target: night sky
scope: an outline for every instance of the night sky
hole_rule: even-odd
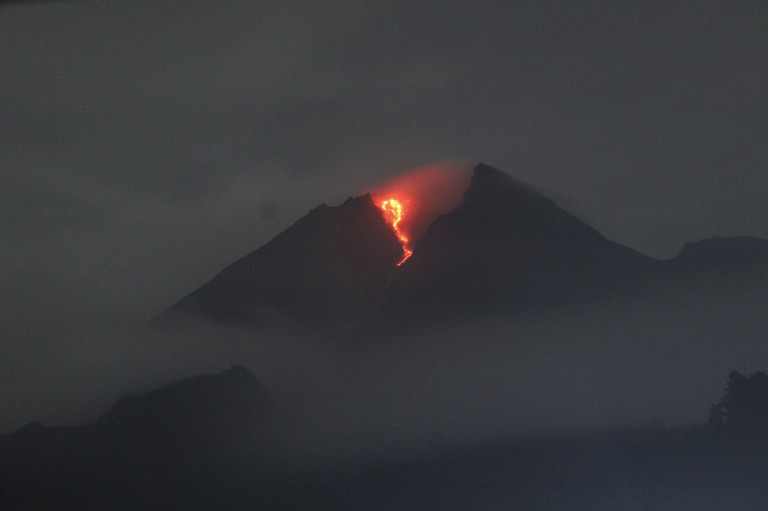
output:
[[[673,257],[685,242],[718,235],[768,235],[768,5],[764,1],[618,2],[614,1],[450,2],[397,2],[105,1],[8,2],[0,5],[0,240],[1,391],[9,405],[1,426],[8,427],[52,405],[39,384],[32,398],[22,394],[51,375],[46,369],[64,353],[94,366],[115,352],[74,341],[57,348],[50,332],[78,339],[80,325],[91,320],[127,324],[143,322],[216,274],[222,267],[263,244],[320,203],[335,205],[411,168],[443,160],[489,163],[534,186],[613,240],[658,258]],[[22,400],[39,403],[29,411]]]

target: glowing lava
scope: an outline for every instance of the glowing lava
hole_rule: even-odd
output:
[[[407,235],[401,231],[399,224],[402,220],[404,216],[404,208],[399,200],[391,198],[381,202],[380,207],[384,212],[403,248],[403,257],[397,265],[400,266],[412,255],[412,251],[409,247],[409,239]]]

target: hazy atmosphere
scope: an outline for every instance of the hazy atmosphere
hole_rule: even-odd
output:
[[[234,333],[225,347],[215,341],[220,332],[137,342],[132,331],[214,276],[222,268],[265,243],[322,202],[335,207],[349,197],[379,190],[400,173],[440,161],[470,168],[482,160],[536,188],[612,240],[656,258],[672,258],[688,242],[718,235],[768,237],[768,69],[768,8],[764,2],[507,2],[325,2],[37,1],[0,4],[0,155],[0,403],[0,428],[4,433],[35,419],[54,424],[93,418],[121,393],[239,362],[253,368],[269,390],[301,399],[325,354],[306,352],[288,331],[270,340],[270,348]],[[593,383],[577,378],[571,394],[526,426],[587,425],[596,420],[638,422],[656,410],[669,421],[701,420],[730,369],[749,361],[751,372],[765,362],[765,325],[751,317],[734,334],[742,339],[730,358],[721,356],[729,340],[717,330],[716,299],[704,298],[669,330],[645,322],[665,309],[657,303],[631,315],[639,330],[628,331],[619,311],[606,327],[604,312],[590,312],[588,326],[565,328],[573,318],[537,318],[523,324],[485,325],[471,334],[490,339],[484,355],[512,365],[476,368],[479,389],[508,388],[538,361],[548,368],[557,359],[575,372],[605,355],[586,351],[574,358],[562,343],[610,345],[619,331],[629,339],[654,337],[656,352],[636,356],[640,369],[617,390],[609,373]],[[402,371],[403,380],[445,381],[450,365],[468,361],[458,337],[427,340],[416,359],[385,358],[371,373]],[[421,429],[464,427],[443,417],[458,401],[468,414],[480,413],[473,398],[442,404],[443,389],[432,388],[422,397],[432,405],[409,404]],[[621,393],[654,376],[660,388],[687,372],[695,373],[667,405],[654,400],[651,390],[634,395],[635,410],[621,410]],[[545,371],[534,393],[496,395],[482,406],[556,397],[561,389],[547,389]],[[548,341],[530,351],[497,344],[512,335]],[[613,406],[597,412],[578,399],[593,394],[598,385]],[[497,424],[476,423],[472,427],[501,430],[514,421],[501,415]],[[436,359],[445,363],[426,373],[415,361]],[[680,338],[696,355],[664,342]],[[751,290],[743,298],[754,313],[765,302],[751,302]],[[694,394],[701,398],[682,411],[678,405]]]
[[[766,510],[768,491],[768,2],[747,0],[719,1],[286,1],[11,0],[0,6],[0,508],[41,510],[399,510],[412,509],[535,511],[652,509],[660,511]]]

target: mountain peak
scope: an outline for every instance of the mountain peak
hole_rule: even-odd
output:
[[[443,316],[449,311],[491,311],[558,303],[599,292],[618,292],[626,283],[625,274],[636,268],[650,264],[650,258],[613,242],[529,186],[493,167],[480,163],[477,167],[461,202],[454,210],[436,220],[414,247],[413,256],[404,264],[387,304],[389,311],[398,317]]]
[[[502,182],[507,185],[514,184],[520,187],[529,188],[528,186],[504,172],[492,166],[480,162],[479,164],[475,166],[471,183]]]
[[[492,166],[481,163],[476,166],[469,186],[464,195],[463,204],[471,204],[475,206],[498,208],[505,208],[520,206],[526,203],[533,202],[546,204],[546,207],[554,207],[552,201],[535,191],[532,187]]]
[[[323,203],[310,210],[309,214],[305,218],[320,214],[337,214],[342,212],[346,214],[354,213],[363,214],[379,211],[369,192],[363,195],[355,197],[349,196],[340,206],[330,206],[325,203]]]
[[[237,364],[212,377],[224,381],[230,381],[234,382],[258,384],[258,381],[251,371],[240,365]]]
[[[367,209],[371,207],[376,207],[374,203],[373,199],[370,193],[363,194],[365,195],[354,197],[348,197],[341,206],[344,209]]]

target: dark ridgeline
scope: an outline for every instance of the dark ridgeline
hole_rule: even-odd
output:
[[[238,489],[239,494],[230,494],[230,486],[244,479],[253,479],[268,468],[281,449],[280,419],[271,397],[248,370],[237,366],[216,375],[196,376],[148,393],[123,397],[94,423],[78,427],[46,428],[36,422],[0,439],[0,509],[38,510],[129,509],[240,509],[240,499],[252,504],[259,501],[247,486]]]
[[[402,267],[388,291],[385,316],[395,316],[399,324],[404,320],[419,321],[426,317],[438,318],[480,313],[509,312],[582,300],[591,296],[616,294],[659,266],[658,262],[635,251],[611,241],[528,186],[492,167],[481,164],[475,168],[474,175],[461,203],[452,211],[434,221],[414,247],[414,254]]]
[[[9,435],[0,436],[0,510],[207,510],[236,511],[324,509],[346,511],[365,509],[439,509],[462,511],[467,509],[576,510],[656,509],[673,511],[764,510],[768,504],[768,379],[763,372],[749,376],[731,373],[725,397],[712,407],[714,419],[706,426],[663,428],[658,426],[558,436],[533,436],[456,446],[443,446],[413,458],[372,460],[364,464],[322,466],[308,470],[275,463],[290,439],[280,434],[281,417],[265,390],[246,369],[235,367],[217,375],[194,377],[149,393],[123,398],[96,422],[81,427],[47,428],[33,423]]]

